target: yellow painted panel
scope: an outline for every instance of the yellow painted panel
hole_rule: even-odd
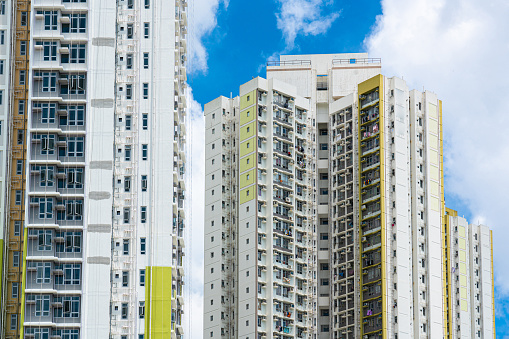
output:
[[[246,155],[255,151],[256,145],[256,140],[255,138],[251,138],[246,141],[241,143],[240,146],[240,157],[242,157]]]
[[[428,129],[430,133],[438,134],[438,122],[435,120],[429,119],[428,125]]]
[[[240,141],[242,141],[252,137],[255,136],[255,122],[253,122],[249,124],[241,127],[240,130]]]
[[[243,204],[254,199],[256,192],[256,185],[255,185],[240,191],[240,204]]]
[[[430,179],[438,181],[439,179],[439,171],[438,167],[431,165],[430,168]]]
[[[245,124],[254,120],[256,112],[255,111],[255,107],[252,107],[250,108],[240,112],[240,124],[241,126]]]
[[[256,173],[254,168],[253,170],[240,174],[240,188],[243,188],[249,185],[251,185],[255,183]]]
[[[381,87],[383,82],[383,75],[379,74],[363,82],[358,85],[358,92],[361,94],[368,91],[372,90],[377,87]],[[382,96],[382,92],[380,96],[381,98]]]
[[[430,199],[431,209],[434,211],[440,211],[439,200],[438,198],[432,197]]]
[[[240,101],[240,108],[241,110],[252,105],[256,102],[256,91],[253,91],[241,96]]]
[[[432,195],[439,195],[439,184],[436,182],[430,182],[430,191]]]
[[[460,263],[459,266],[461,275],[462,274],[466,274],[467,272],[466,268],[466,264],[464,263]]]
[[[460,286],[466,287],[467,285],[467,277],[465,276],[460,276],[459,279],[460,277],[459,281],[460,279]]]
[[[459,239],[459,248],[465,250],[466,248],[466,243],[465,239]]]
[[[465,237],[466,233],[466,230],[464,226],[458,226],[458,232],[459,236],[464,237]]]
[[[467,297],[467,289],[462,287],[460,290],[460,294],[461,298],[466,299]]]
[[[438,157],[438,152],[434,150],[430,150],[428,153],[428,156],[431,164],[437,165],[439,164]]]
[[[151,267],[146,267],[145,298],[145,334],[146,338],[155,339],[165,339],[171,337],[171,306],[172,284],[172,267]]]
[[[446,208],[446,210],[448,214],[448,215],[453,216],[458,216],[458,212],[455,210],[448,208]]]
[[[430,134],[428,136],[428,142],[430,147],[436,149],[438,149],[438,136]]]
[[[255,154],[253,153],[241,159],[240,158],[240,163],[239,165],[240,169],[240,173],[241,173],[250,169],[254,168],[255,164]]]
[[[468,304],[466,300],[461,300],[461,310],[465,312],[469,311],[468,310]]]
[[[438,119],[438,113],[437,106],[433,104],[429,104],[428,109],[429,116],[433,118]]]
[[[466,262],[466,251],[459,251],[459,257],[460,261],[465,262]]]

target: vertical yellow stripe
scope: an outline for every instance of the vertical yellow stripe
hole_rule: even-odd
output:
[[[171,337],[172,327],[172,310],[171,306],[172,286],[172,267],[157,267],[146,267],[145,300],[145,339],[166,339]]]

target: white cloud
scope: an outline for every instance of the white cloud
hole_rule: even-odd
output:
[[[365,41],[368,51],[372,57],[382,57],[384,73],[389,76],[403,76],[411,86],[421,89],[421,85],[438,94],[443,101],[443,110],[446,163],[446,188],[448,195],[461,200],[470,210],[471,215],[476,216],[470,222],[483,221],[494,229],[496,284],[502,294],[509,295],[509,266],[504,262],[509,255],[509,247],[505,243],[509,235],[506,212],[509,190],[509,136],[506,130],[509,126],[509,115],[506,109],[509,87],[506,57],[509,53],[507,34],[509,30],[509,2],[502,0],[479,1],[475,0],[382,0],[383,15],[379,17],[372,33]]]
[[[186,165],[189,171],[187,175],[186,188],[187,199],[186,222],[187,227],[186,232],[185,265],[186,273],[184,327],[186,338],[202,338],[203,324],[202,318],[203,310],[203,262],[204,254],[203,233],[204,211],[204,159],[205,127],[202,107],[193,97],[192,89],[188,88],[188,117],[186,121],[186,130],[188,147],[186,157]]]
[[[189,56],[188,69],[191,72],[199,71],[202,72],[206,72],[208,68],[207,62],[208,54],[203,44],[202,39],[210,34],[217,26],[217,15],[221,5],[226,9],[229,3],[229,0],[195,0],[189,2],[189,28]]]
[[[315,36],[321,34],[326,33],[333,23],[339,16],[340,12],[335,12],[324,15],[322,12],[334,1],[326,0],[277,0],[280,4],[280,12],[276,14],[277,22],[277,27],[282,31],[286,46],[286,51],[292,50],[295,46],[295,40],[298,35],[302,35],[306,36],[310,35]]]

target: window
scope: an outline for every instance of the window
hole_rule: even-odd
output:
[[[142,126],[143,130],[147,130],[148,128],[148,114],[142,114]]]
[[[38,205],[39,211],[38,215],[39,219],[52,219],[53,217],[53,200],[52,198],[36,197],[32,197],[30,201],[33,204]],[[46,186],[42,186],[42,187],[46,187],[47,185]]]
[[[62,26],[62,33],[86,33],[86,20],[87,22],[86,14],[69,14],[67,15],[62,15],[64,16],[68,16],[70,20],[70,23],[63,23]]]
[[[127,39],[133,39],[134,29],[133,24],[127,24]]]
[[[24,11],[22,13],[21,11],[20,24],[22,26],[27,26],[28,24],[28,12]]]
[[[149,53],[144,53],[143,55],[143,59],[144,69],[148,69],[149,67]]]
[[[144,319],[145,307],[145,303],[144,301],[140,301],[139,304],[139,317],[140,319]],[[143,337],[139,337],[139,339],[143,339]],[[139,335],[142,336],[144,335]]]
[[[81,243],[82,233],[78,231],[75,232],[56,232],[56,238],[63,238],[63,242],[56,243],[56,253],[81,253]]]
[[[140,269],[140,286],[145,286],[145,269]]]
[[[147,160],[148,158],[148,146],[147,144],[143,144],[142,147],[142,160]]]
[[[46,283],[51,283],[51,263],[49,262],[31,262],[27,265],[32,268],[35,268],[36,272],[36,282],[39,284]]]
[[[3,90],[0,90],[0,105],[4,104],[3,103]]]
[[[129,273],[128,271],[123,271],[122,274],[122,286],[124,287],[128,287]]]
[[[147,83],[143,83],[143,99],[148,99],[149,84]]]
[[[141,188],[142,192],[146,192],[147,190],[148,182],[147,175],[142,175],[141,178]]]
[[[55,72],[36,72],[34,73],[35,77],[42,77],[42,82],[41,91],[44,92],[56,92],[57,86],[56,88],[57,77],[57,73]]]
[[[125,147],[125,161],[130,161],[131,159],[131,146],[127,145]]]
[[[4,62],[5,62],[4,60],[0,60],[0,75],[3,75],[4,73]]]
[[[145,22],[144,25],[144,38],[147,39],[149,38],[149,25],[151,25],[147,22]]]
[[[126,115],[125,118],[125,127],[126,131],[130,131],[131,130],[132,122],[132,116],[130,115]]]
[[[17,145],[23,145],[24,141],[24,130],[18,130],[17,133]]]
[[[59,137],[59,141],[62,142],[62,141],[66,141],[67,147],[59,147],[59,156],[64,157],[83,157],[84,155],[84,138],[82,137]]]
[[[18,103],[18,114],[20,115],[24,115],[25,111],[25,100],[19,100]]]
[[[20,190],[16,190],[15,195],[15,205],[21,205],[22,197],[22,191]]]
[[[21,232],[21,221],[14,221],[14,236],[20,236]]]
[[[55,285],[78,285],[82,282],[80,281],[81,271],[81,264],[61,264],[59,265],[55,265],[55,270],[62,270],[64,274],[55,276]]]
[[[57,213],[57,220],[65,220],[69,221],[76,220],[82,220],[83,206],[83,200],[63,200],[61,201],[57,201],[57,206],[62,205],[66,207],[63,209],[59,209]]]
[[[123,255],[129,255],[129,239],[123,239]]]
[[[132,69],[133,63],[133,55],[131,54],[127,54],[126,57],[126,69]]]
[[[67,111],[67,115],[60,115],[59,124],[63,126],[67,125],[68,126],[84,126],[85,106],[83,105],[68,105],[66,106],[62,106],[59,108]],[[50,112],[53,117],[54,115],[55,107],[50,106]],[[43,116],[44,114],[44,106],[43,108]],[[49,105],[54,105],[53,103]]]
[[[20,70],[19,73],[19,85],[24,86],[26,83],[26,71],[24,70]]]
[[[53,302],[58,302],[62,303],[62,308],[54,308],[54,314],[55,318],[79,318],[80,302],[80,296],[65,296],[63,297],[55,297]],[[61,337],[64,338],[66,337]]]
[[[146,254],[146,238],[140,238],[140,254]]]
[[[38,248],[37,246],[38,251],[51,251],[52,249],[52,231],[50,230],[35,230],[35,231],[37,235]],[[41,198],[41,200],[45,199],[46,198]]]
[[[5,30],[0,30],[0,45],[4,45],[5,43]]]
[[[150,7],[150,0],[144,0],[145,4],[144,7],[145,5],[145,9],[149,9]]]
[[[320,150],[327,150],[328,148],[328,144],[326,143],[321,143],[320,146]]]
[[[13,282],[11,286],[11,298],[18,298],[19,292],[19,283],[17,282]]]
[[[147,207],[145,206],[141,206],[141,223],[146,223],[147,219]]]
[[[14,251],[13,254],[13,267],[19,267],[20,263],[20,252],[18,251]]]
[[[47,30],[57,30],[57,16],[58,12],[56,11],[37,11],[37,14],[43,14],[44,16],[44,29]]]
[[[128,222],[129,224],[130,218],[130,209],[129,207],[125,207],[123,211],[123,222],[127,224]]]
[[[81,63],[85,63],[86,57],[86,45],[84,44],[73,44],[69,45],[62,45],[62,47],[66,47],[70,50],[68,54],[61,54],[61,62],[64,63],[74,63],[72,64]]]
[[[5,2],[6,2],[5,0],[1,0],[0,3],[0,15],[5,15]]]
[[[127,3],[127,8],[129,9],[133,9],[134,5],[133,4],[133,0],[128,0]]]
[[[25,56],[27,51],[27,41],[20,41],[20,54],[21,56]]]
[[[132,92],[133,94],[132,86],[134,85],[130,84],[126,84],[126,99],[128,100],[132,100]]]
[[[17,330],[17,314],[11,314],[10,321],[10,330],[12,331]]]

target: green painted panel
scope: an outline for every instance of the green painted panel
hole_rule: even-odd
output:
[[[240,108],[241,110],[248,107],[252,105],[256,102],[256,91],[253,91],[241,96],[240,101]]]
[[[243,141],[254,136],[255,136],[255,122],[250,123],[240,128],[240,141]]]
[[[240,191],[240,204],[243,204],[250,201],[254,199],[256,192],[256,185]]]
[[[255,164],[255,154],[253,153],[241,159],[240,160],[239,169],[240,167],[240,173],[242,173],[250,169],[254,168]]]
[[[164,339],[171,338],[171,307],[172,285],[172,267],[146,267],[145,302],[145,338],[150,339]]]
[[[246,141],[241,143],[240,146],[240,157],[242,157],[246,155],[255,151],[256,147],[256,140],[255,138],[251,138]]]
[[[247,186],[251,185],[255,183],[255,171],[253,168],[253,170],[246,172],[240,175],[240,187],[241,189]]]
[[[241,126],[254,120],[256,113],[255,107],[252,107],[250,108],[240,112],[240,126]]]

